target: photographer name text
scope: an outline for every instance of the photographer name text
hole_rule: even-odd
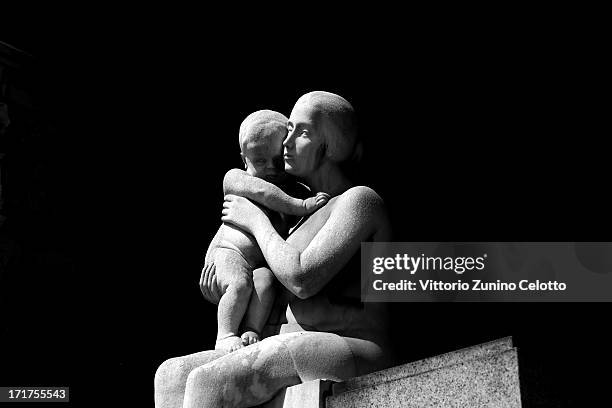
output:
[[[447,282],[429,279],[425,280],[421,279],[417,282],[404,279],[396,282],[385,282],[379,279],[373,281],[373,289],[377,291],[415,291],[419,290],[426,291],[515,291],[565,291],[567,287],[566,283],[555,281],[543,281],[537,280],[533,281],[525,280],[521,280],[518,282],[510,282],[498,280],[494,282],[488,282],[477,279],[473,279],[470,283],[460,280],[453,282]]]

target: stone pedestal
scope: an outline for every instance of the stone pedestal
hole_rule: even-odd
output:
[[[264,406],[266,408],[300,408],[383,407],[387,408],[400,407],[423,408],[427,407],[514,408],[521,407],[517,351],[512,345],[512,341],[509,337],[422,360],[405,364],[338,383],[322,380],[317,380],[290,387]]]
[[[274,399],[259,408],[326,408],[325,401],[327,396],[331,394],[331,388],[334,381],[322,380],[315,380],[289,387],[279,393]]]

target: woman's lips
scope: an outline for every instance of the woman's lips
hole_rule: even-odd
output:
[[[285,159],[283,160],[291,160],[293,159],[293,155],[288,154],[284,154],[283,158]]]

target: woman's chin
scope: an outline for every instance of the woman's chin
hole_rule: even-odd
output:
[[[297,175],[295,170],[292,166],[292,165],[286,162],[285,163],[284,168],[286,173],[290,174],[291,175],[295,176]]]

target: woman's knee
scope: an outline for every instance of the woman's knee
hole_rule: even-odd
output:
[[[155,375],[154,384],[156,389],[165,388],[163,389],[172,388],[178,386],[183,386],[186,379],[192,369],[185,358],[181,357],[175,357],[177,358],[172,358],[165,361],[157,368]]]
[[[247,370],[241,370],[240,367],[236,367],[229,364],[221,364],[213,362],[213,363],[202,365],[191,370],[188,375],[186,381],[186,394],[192,394],[194,391],[200,394],[206,394],[210,395],[215,394],[219,395],[225,398],[229,395],[234,395],[245,391],[241,388]]]
[[[198,389],[204,387],[209,388],[206,386],[211,384],[210,383],[218,379],[219,375],[214,376],[209,365],[202,365],[204,366],[197,367],[191,370],[188,374],[186,380],[186,389]]]
[[[202,406],[206,407],[211,406],[235,406],[227,401],[228,387],[231,387],[231,380],[224,372],[214,368],[212,363],[192,369],[186,378],[184,406],[189,407]],[[240,390],[233,390],[229,395],[240,395]]]
[[[252,346],[251,350],[245,348],[229,354],[225,358],[197,367],[190,372],[186,380],[185,399],[185,406],[251,406],[260,404],[270,399],[277,391],[283,387],[299,383],[294,367],[287,355],[279,353],[278,344],[266,342],[267,346],[262,346],[265,340]]]

